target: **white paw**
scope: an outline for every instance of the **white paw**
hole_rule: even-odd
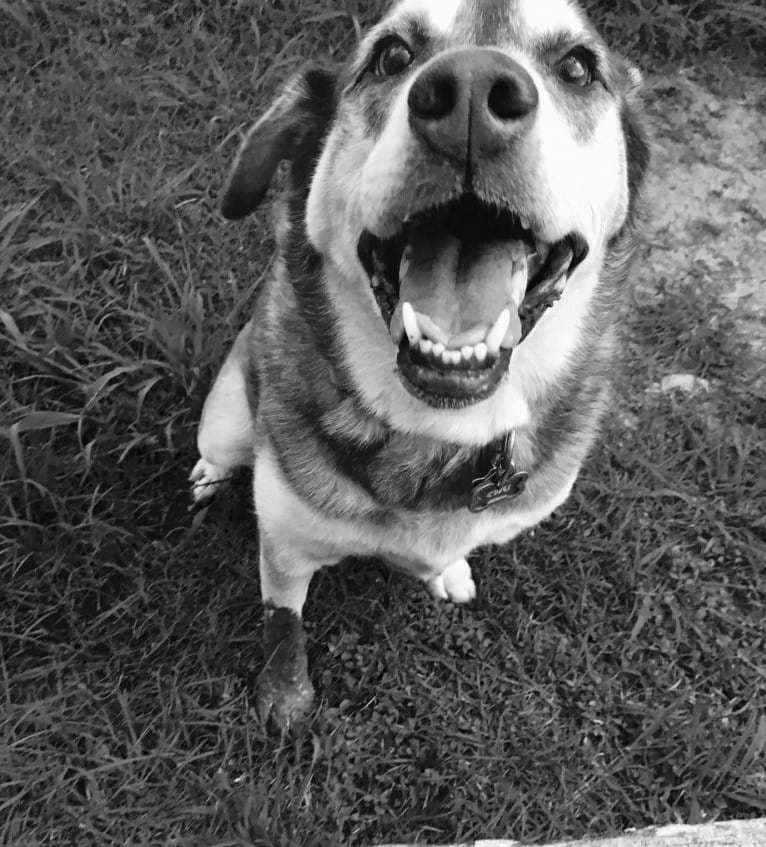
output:
[[[475,599],[477,593],[468,562],[463,558],[448,567],[439,575],[429,580],[428,585],[431,594],[438,599],[448,600],[454,603],[467,603]]]
[[[197,463],[191,473],[189,479],[192,484],[192,496],[195,503],[201,503],[215,495],[229,478],[231,471],[227,468],[213,464],[202,457]]]

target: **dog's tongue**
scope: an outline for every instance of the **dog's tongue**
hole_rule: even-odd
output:
[[[404,303],[411,303],[424,334],[450,348],[482,342],[505,308],[510,311],[511,321],[500,346],[508,348],[517,344],[521,336],[521,325],[518,312],[527,285],[527,266],[524,245],[519,241],[499,241],[465,244],[445,231],[423,228],[415,232],[405,252],[400,271],[400,300],[391,322],[391,333],[397,344],[403,332],[402,310]]]

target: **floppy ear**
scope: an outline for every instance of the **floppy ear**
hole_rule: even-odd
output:
[[[224,190],[221,207],[222,213],[227,219],[239,219],[253,211],[262,201],[281,161],[290,160],[297,166],[295,176],[307,180],[320,150],[321,142],[334,114],[336,98],[335,88],[336,76],[332,71],[318,66],[309,66],[293,76],[268,110],[250,129],[240,147]]]

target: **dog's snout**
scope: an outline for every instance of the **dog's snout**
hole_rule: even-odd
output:
[[[527,118],[535,112],[538,102],[538,92],[532,77],[518,62],[497,50],[485,48],[473,48],[449,52],[430,63],[413,83],[408,96],[410,124],[414,132],[436,151],[464,163],[469,156],[474,160],[500,153],[518,135]]]

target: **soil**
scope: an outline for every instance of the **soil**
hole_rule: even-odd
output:
[[[706,285],[734,315],[759,364],[766,365],[766,78],[731,75],[707,85],[692,77],[691,71],[667,77],[648,79],[650,116],[655,129],[655,148],[648,194],[650,210],[645,254],[637,270],[638,293],[650,294],[664,277],[670,285],[688,280]]]

